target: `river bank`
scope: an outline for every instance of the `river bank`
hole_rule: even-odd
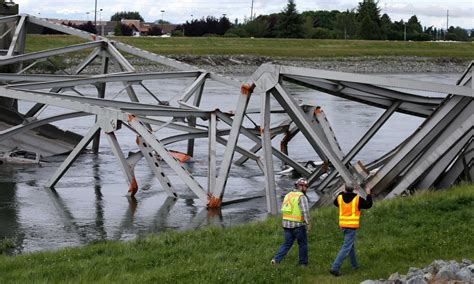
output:
[[[467,67],[471,60],[456,58],[442,58],[407,56],[379,56],[326,58],[328,57],[305,59],[271,58],[273,57],[245,55],[172,55],[168,57],[197,67],[209,71],[226,75],[250,76],[261,64],[267,63],[333,71],[356,73],[373,73],[382,74],[405,73],[462,73]],[[138,58],[128,58],[138,72],[167,72],[172,71],[175,69]],[[96,64],[86,70],[87,73],[99,72],[100,65]],[[69,59],[68,64],[72,66],[78,64],[80,60]]]
[[[216,226],[182,232],[170,231],[128,242],[110,241],[100,241],[83,247],[63,249],[58,251],[35,253],[16,256],[0,256],[0,283],[58,282],[77,283],[91,282],[112,283],[138,282],[144,283],[170,282],[195,283],[286,283],[290,282],[321,283],[332,283],[336,279],[327,272],[342,242],[342,237],[337,225],[337,208],[329,207],[311,211],[312,227],[309,237],[309,268],[296,268],[298,250],[293,248],[282,263],[277,268],[270,266],[270,260],[283,240],[280,217],[270,217],[264,221],[255,222],[224,229]],[[438,192],[422,192],[410,197],[400,197],[386,201],[376,201],[374,207],[363,213],[362,225],[357,237],[357,252],[361,268],[353,272],[347,260],[341,269],[343,276],[337,279],[342,283],[357,283],[366,279],[388,278],[394,271],[406,271],[411,267],[424,267],[436,259],[457,260],[474,259],[474,234],[472,226],[466,225],[474,218],[472,208],[474,204],[474,185],[469,184]]]
[[[183,55],[181,56],[171,56],[171,58],[208,70],[219,73],[228,74],[250,74],[258,68],[261,64],[270,62],[275,64],[325,70],[356,73],[424,73],[428,72],[445,73],[459,73],[465,70],[470,61],[456,58],[441,58],[406,56],[371,56],[361,57],[325,58],[301,59],[276,58],[244,55],[232,56],[197,56]]]

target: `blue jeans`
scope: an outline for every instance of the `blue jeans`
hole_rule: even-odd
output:
[[[286,255],[292,246],[296,238],[298,243],[299,251],[299,265],[308,265],[308,242],[307,237],[306,226],[301,227],[294,228],[292,229],[284,228],[284,232],[285,240],[279,249],[274,258],[277,263],[280,263]]]
[[[343,228],[342,231],[344,235],[344,241],[342,246],[332,266],[331,270],[335,271],[339,271],[340,268],[345,258],[349,255],[350,261],[353,268],[357,268],[359,266],[358,265],[355,252],[355,242],[357,229],[351,229]]]

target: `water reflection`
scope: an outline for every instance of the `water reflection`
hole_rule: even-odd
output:
[[[93,175],[95,183],[94,184],[94,191],[96,200],[95,201],[96,216],[95,223],[95,227],[97,228],[98,236],[98,240],[104,240],[108,237],[104,226],[104,210],[103,206],[104,206],[103,196],[101,190],[100,166],[100,159],[97,155],[95,158],[94,156]]]
[[[0,182],[0,240],[10,240],[14,242],[16,247],[18,248],[22,246],[22,241],[24,236],[21,232],[19,224],[17,207],[18,203],[16,196],[16,184],[12,182]],[[8,253],[13,253],[19,249],[13,249],[6,252]]]

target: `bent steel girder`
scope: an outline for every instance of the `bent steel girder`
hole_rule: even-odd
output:
[[[24,82],[36,82],[55,81],[67,79],[76,79],[89,77],[86,75],[69,75],[53,74],[55,75],[49,74],[16,74],[4,73],[0,73],[0,81],[5,82],[15,82],[19,83]]]
[[[343,87],[336,84],[327,84],[316,81],[310,78],[306,78],[291,76],[285,76],[284,79],[296,84],[304,86],[321,92],[339,97],[371,106],[388,109],[394,101],[381,96],[377,96],[359,91]],[[432,103],[425,105],[421,105],[405,102],[402,103],[398,109],[398,112],[416,116],[424,118],[428,117],[442,100],[442,99],[437,98],[432,100]]]
[[[297,67],[285,66],[281,66],[280,74],[285,76],[289,75],[305,77],[311,77],[335,81],[358,83],[383,87],[394,88],[407,89],[419,91],[427,91],[436,93],[456,95],[470,97],[474,97],[472,89],[457,85],[451,85],[432,82],[425,82],[403,79],[389,78],[378,76],[338,72],[333,71],[319,70]]]
[[[28,90],[34,90],[52,88],[62,88],[83,85],[87,85],[100,83],[121,82],[139,82],[147,80],[173,79],[182,78],[190,78],[195,77],[198,73],[194,71],[183,71],[181,72],[168,72],[146,73],[118,74],[111,74],[95,75],[84,78],[78,78],[66,80],[62,79],[57,81],[53,81],[34,83],[12,84],[8,85],[8,87],[12,88]]]
[[[57,121],[74,118],[88,116],[92,114],[81,112],[73,112],[71,113],[67,113],[53,116],[37,120],[22,124],[0,131],[0,141],[8,139],[14,136],[32,129]]]
[[[427,151],[429,145],[437,145],[438,149],[444,149],[440,151],[448,151],[447,147],[443,146],[446,142],[440,138],[445,130],[450,124],[453,129],[461,128],[468,129],[473,128],[473,124],[468,117],[466,121],[456,122],[461,114],[472,115],[474,111],[473,99],[465,96],[453,95],[449,95],[445,100],[438,108],[417,130],[407,142],[391,160],[369,181],[368,186],[374,189],[374,193],[380,193],[385,190],[393,183],[393,178],[409,165],[416,161],[423,162],[419,158],[422,153],[428,153],[432,159],[439,158],[440,153],[432,152],[431,156]],[[457,83],[466,86],[472,82],[472,63],[470,74],[466,71]],[[393,194],[388,193],[390,197],[410,188],[399,186]],[[418,167],[412,168],[419,176],[422,165],[418,164]]]
[[[207,137],[207,132],[208,131],[205,130],[197,132],[175,135],[171,136],[161,139],[161,142],[165,144],[166,145],[186,140],[199,138],[203,138]],[[284,125],[283,126],[279,126],[271,128],[270,132],[275,135],[284,133],[288,126]],[[219,136],[226,136],[230,134],[231,129],[226,129],[224,130],[216,130],[216,135]],[[247,130],[255,135],[259,134],[261,130],[246,128]]]
[[[86,49],[100,47],[105,43],[97,40],[97,42],[91,42],[60,48],[56,48],[44,51],[35,52],[19,55],[12,56],[7,58],[0,58],[0,66],[8,65],[22,62],[30,60],[34,60],[47,58],[52,56],[65,54],[68,53],[80,51]]]
[[[399,106],[401,102],[395,102],[390,108],[383,113],[358,142],[354,146],[349,152],[343,159],[342,162],[345,164],[350,163],[351,161],[359,152],[369,141],[391,116],[395,112]],[[337,173],[333,171],[319,184],[316,190],[321,191],[330,183]],[[315,177],[310,176],[309,180],[310,184],[313,182]]]

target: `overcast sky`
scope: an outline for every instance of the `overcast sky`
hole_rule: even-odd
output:
[[[173,23],[182,23],[193,18],[200,18],[209,15],[220,17],[224,14],[233,22],[236,18],[242,21],[245,17],[249,18],[252,0],[224,0],[216,1],[214,5],[212,0],[180,0],[170,1],[140,0],[136,1],[122,0],[98,0],[98,9],[103,9],[101,17],[105,20],[109,20],[111,15],[118,11],[138,11],[146,21],[151,22],[162,18]],[[402,19],[406,20],[415,13],[424,26],[446,27],[446,14],[449,9],[449,25],[460,26],[466,28],[474,28],[474,0],[423,0],[411,1],[379,0],[379,6],[383,13],[387,13],[393,21]],[[94,20],[94,0],[75,0],[71,1],[57,0],[15,0],[14,2],[20,4],[20,13],[26,13],[47,18],[73,19],[81,20]],[[299,12],[310,10],[343,10],[356,8],[359,1],[355,0],[295,0]],[[287,0],[254,0],[254,15],[268,14],[281,11],[287,4]],[[98,11],[97,20],[100,16]]]

